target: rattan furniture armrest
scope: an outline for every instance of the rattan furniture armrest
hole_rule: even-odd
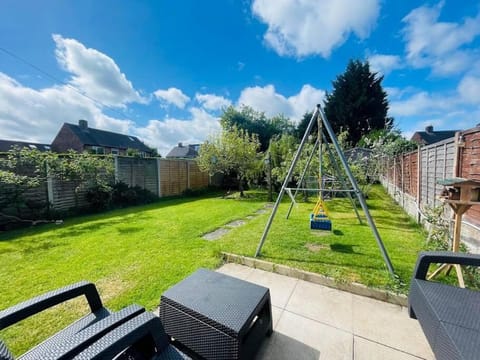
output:
[[[101,338],[72,359],[79,360],[87,360],[112,359],[124,350],[149,336],[152,338],[155,350],[157,354],[155,359],[161,359],[161,353],[167,349],[170,345],[169,340],[164,330],[160,319],[151,313],[145,312],[137,316],[111,331]]]
[[[422,280],[426,279],[427,274],[430,264],[435,263],[450,264],[454,264],[476,266],[480,266],[480,255],[454,252],[443,251],[439,251],[433,252],[420,252],[413,274],[413,278]]]
[[[133,304],[117,312],[113,313],[107,317],[87,327],[83,330],[67,338],[63,339],[63,341],[54,344],[41,353],[35,353],[36,358],[63,360],[70,359],[109,332],[125,323],[135,317],[145,312],[144,308],[136,304]]]
[[[0,330],[5,328],[22,320],[51,307],[71,299],[84,295],[88,302],[92,312],[95,312],[103,307],[99,294],[94,284],[85,281],[81,281],[44,294],[25,301],[8,308],[0,312]]]

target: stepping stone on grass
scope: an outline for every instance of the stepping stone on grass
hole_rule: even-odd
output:
[[[210,241],[216,240],[218,239],[230,231],[230,229],[224,228],[220,228],[212,232],[206,234],[201,237],[204,239]]]
[[[243,220],[236,220],[234,221],[233,221],[225,225],[225,226],[230,227],[238,227],[243,225],[247,222]]]

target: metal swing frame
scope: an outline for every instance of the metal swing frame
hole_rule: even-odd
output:
[[[353,190],[341,190],[347,192],[350,196],[352,202],[351,192],[355,194],[361,206],[367,220],[368,225],[371,229],[381,253],[384,261],[390,274],[394,276],[394,269],[374,221],[370,214],[369,210],[364,197],[352,172],[330,124],[320,104],[318,104],[312,116],[295,155],[290,166],[270,215],[263,232],[255,253],[255,257],[259,256],[267,236],[280,204],[286,191],[291,193],[291,189],[287,186],[291,179],[297,163],[312,131],[315,121],[318,121],[318,132],[315,147],[321,147],[323,141],[328,144],[327,139],[323,131],[323,126],[330,139],[333,144],[337,154],[351,184]],[[302,177],[301,184],[315,152],[315,148],[310,155],[307,165],[302,173]],[[289,216],[294,202],[295,196],[302,188],[297,185],[287,216]],[[322,179],[322,166],[320,161],[319,167],[320,179]],[[336,173],[340,175],[340,169],[337,164]],[[334,157],[327,145],[329,152],[329,156]],[[354,206],[358,218],[361,222],[358,212]],[[323,191],[319,185],[320,189],[314,189],[319,190],[321,195]]]

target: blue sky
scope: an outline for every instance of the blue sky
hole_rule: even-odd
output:
[[[438,130],[471,128],[480,122],[480,2],[462,0],[454,1],[305,0],[115,1],[3,0],[0,4],[0,138],[51,143],[63,122],[77,123],[79,119],[86,119],[92,127],[135,135],[165,155],[176,142],[193,143],[201,142],[220,129],[218,118],[224,106],[246,104],[271,116],[282,113],[295,121],[324,98],[325,91],[331,91],[331,81],[344,71],[349,59],[369,60],[372,68],[385,76],[383,84],[389,95],[390,114],[406,137],[430,124]]]

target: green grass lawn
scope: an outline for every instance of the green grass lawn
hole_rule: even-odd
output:
[[[425,235],[422,230],[384,191],[379,185],[371,190],[368,202],[369,209],[388,252],[399,281],[395,281],[390,277],[375,238],[360,208],[363,224],[360,225],[351,204],[348,199],[337,199],[326,202],[332,222],[332,232],[309,229],[309,216],[317,200],[311,197],[312,203],[299,203],[294,206],[288,221],[286,217],[289,201],[281,204],[262,250],[262,259],[269,261],[279,263],[333,277],[340,282],[358,282],[372,287],[392,289],[405,293],[419,251],[425,247]],[[220,241],[225,251],[250,256],[254,254],[267,218],[257,218],[248,227],[236,229],[227,235]]]
[[[201,236],[233,220],[245,218],[264,206],[265,198],[257,194],[242,200],[208,197],[165,200],[154,204],[70,219],[62,225],[48,225],[0,234],[0,308],[4,308],[37,294],[84,279],[92,281],[96,283],[107,306],[115,310],[135,302],[151,310],[157,306],[162,292],[200,267],[214,268],[220,265],[220,250],[248,256],[253,255],[269,214],[259,215],[240,227],[233,229],[221,239],[214,242],[204,241]],[[397,285],[389,276],[370,228],[366,225],[359,225],[349,202],[343,198],[327,202],[333,223],[332,233],[309,230],[309,215],[315,203],[299,203],[293,210],[289,220],[285,220],[287,201],[281,205],[262,251],[263,259],[331,276],[340,281],[354,281],[380,288],[390,288]],[[424,234],[385,193],[380,187],[375,187],[371,193],[368,203],[396,271],[402,281],[408,283],[418,252],[424,245]],[[77,301],[32,318],[0,334],[16,353],[20,353],[79,316],[87,307]]]

